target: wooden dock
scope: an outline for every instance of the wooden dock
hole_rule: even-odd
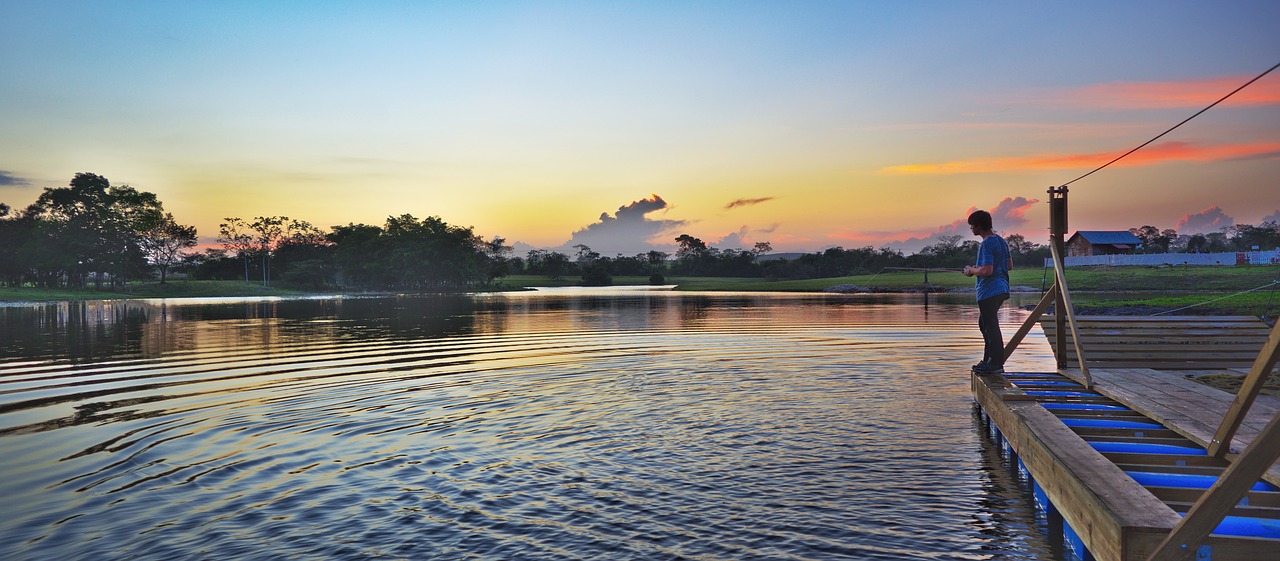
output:
[[[1280,560],[1280,463],[1266,453],[1240,456],[1257,439],[1272,443],[1269,428],[1280,416],[1280,399],[1264,396],[1250,397],[1242,407],[1236,395],[1195,382],[1191,377],[1211,373],[1247,374],[1252,363],[1255,369],[1275,367],[1254,360],[1275,355],[1272,331],[1255,318],[1075,318],[1070,333],[1056,334],[1051,316],[1044,329],[1058,357],[1071,357],[1058,372],[1011,372],[1001,375],[972,375],[972,391],[985,419],[1023,465],[1043,495],[1092,558],[1107,561],[1145,561],[1149,559]],[[1193,522],[1203,526],[1204,537],[1171,544]],[[1253,464],[1257,474],[1240,486],[1237,464]],[[1215,439],[1227,424],[1239,426],[1225,444],[1215,446]],[[1207,502],[1226,515],[1213,518],[1195,514]],[[1224,481],[1240,489],[1237,498],[1219,499]],[[1239,423],[1223,423],[1234,415]]]

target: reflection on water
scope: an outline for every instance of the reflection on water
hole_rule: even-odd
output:
[[[709,294],[615,289],[437,297],[63,303],[0,307],[0,494],[0,557],[7,559],[337,558],[448,559],[679,558],[732,559],[1054,559],[1023,493],[998,469],[974,426],[966,370],[981,346],[971,297]],[[1050,362],[1043,338],[1029,338],[1016,363],[1042,368]],[[1005,311],[1010,326],[1023,314]]]

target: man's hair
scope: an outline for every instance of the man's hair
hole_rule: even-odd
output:
[[[979,210],[972,213],[968,218],[968,224],[972,226],[977,226],[984,230],[993,230],[992,218],[989,212],[983,210]]]

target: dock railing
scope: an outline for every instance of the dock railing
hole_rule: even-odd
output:
[[[1280,414],[1277,414],[1253,440],[1214,484],[1198,500],[1149,557],[1147,561],[1177,561],[1198,558],[1213,558],[1200,545],[1258,480],[1280,457]],[[1225,456],[1231,440],[1280,356],[1280,323],[1277,323],[1236,396],[1209,448],[1210,455]]]

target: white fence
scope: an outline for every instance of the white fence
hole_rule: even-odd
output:
[[[1127,254],[1084,256],[1069,256],[1064,259],[1064,266],[1095,266],[1099,265],[1120,266],[1192,265],[1227,266],[1273,264],[1280,264],[1280,249],[1262,251],[1215,253],[1175,253],[1153,254]],[[1044,267],[1053,267],[1051,259],[1046,258]]]

